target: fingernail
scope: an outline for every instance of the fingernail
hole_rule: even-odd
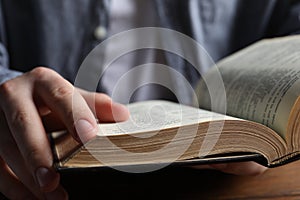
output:
[[[96,131],[94,127],[91,123],[86,120],[80,119],[75,123],[75,127],[77,134],[77,135],[81,141],[82,142],[84,143],[96,136]]]
[[[41,167],[36,170],[36,177],[39,185],[42,190],[43,190],[49,187],[52,183],[56,177],[57,176],[55,172],[44,167]]]

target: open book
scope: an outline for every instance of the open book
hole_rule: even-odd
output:
[[[78,143],[66,132],[57,132],[52,134],[53,150],[56,157],[56,166],[61,169],[113,166],[129,166],[166,163],[207,163],[217,161],[226,162],[232,160],[256,160],[269,167],[281,165],[296,159],[300,153],[300,129],[299,125],[300,115],[300,35],[281,38],[264,40],[250,46],[224,59],[217,63],[218,69],[214,68],[205,76],[204,80],[213,80],[214,73],[220,73],[223,79],[227,98],[227,110],[226,115],[209,111],[211,107],[211,96],[204,81],[200,81],[197,89],[198,99],[201,109],[165,101],[148,101],[128,104],[131,114],[130,120],[119,123],[99,124],[99,133],[96,138],[83,145]],[[217,91],[214,98],[218,98]]]

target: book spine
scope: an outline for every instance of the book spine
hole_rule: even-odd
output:
[[[71,135],[65,131],[61,131],[63,132],[58,132],[52,133],[49,135],[50,143],[51,145],[54,158],[54,167],[56,167],[56,168],[63,164],[66,160],[68,160],[70,156],[71,156],[80,149],[83,145],[75,140]]]

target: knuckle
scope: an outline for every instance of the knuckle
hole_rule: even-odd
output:
[[[27,123],[31,121],[31,118],[30,113],[23,111],[20,110],[18,111],[13,114],[12,115],[12,121],[13,123],[22,124]]]
[[[60,100],[61,98],[70,97],[73,92],[74,88],[74,87],[56,72],[54,70],[44,67],[36,67],[36,68],[29,72],[35,81],[37,85],[41,89],[45,89],[43,90],[49,91],[50,95],[55,98]],[[50,87],[50,85],[54,86],[56,87]]]
[[[51,69],[44,67],[37,67],[35,68],[29,72],[30,76],[31,76],[36,80],[41,80],[41,81],[46,79],[50,76],[55,76],[56,74],[56,72]]]
[[[37,77],[46,74],[44,73],[48,73],[52,71],[51,69],[44,67],[36,67],[30,71],[31,74],[37,76]]]
[[[60,86],[58,87],[57,87],[51,91],[51,95],[55,98],[53,99],[59,100],[67,98],[72,98],[74,91],[74,90],[69,87],[65,86]]]
[[[14,81],[10,80],[7,81],[0,85],[0,93],[4,96],[6,96],[14,93],[16,88],[15,83],[14,85]]]

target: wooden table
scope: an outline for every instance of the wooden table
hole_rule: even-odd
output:
[[[69,192],[71,199],[300,199],[300,161],[278,168],[270,169],[262,175],[254,177],[244,177],[225,174],[216,171],[208,170],[198,170],[185,167],[169,168],[150,173],[142,174],[130,174],[109,170],[94,172],[62,173],[62,183]]]
[[[70,199],[159,199],[248,199],[273,199],[277,200],[282,199],[300,199],[300,160],[281,167],[270,169],[262,175],[254,177],[246,177],[230,175],[210,170],[197,170],[186,167],[168,168],[151,173],[141,174],[131,174],[110,170],[84,172],[82,171],[62,173],[62,183],[68,191],[70,195]],[[0,195],[0,199],[4,199],[4,197]]]

